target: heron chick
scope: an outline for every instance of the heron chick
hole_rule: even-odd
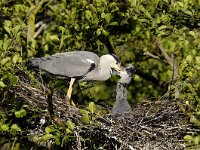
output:
[[[29,65],[35,68],[38,68],[43,73],[49,73],[54,75],[58,77],[67,78],[71,79],[70,80],[69,87],[65,98],[67,102],[75,106],[75,105],[71,99],[72,89],[72,87],[75,81],[87,81],[91,80],[102,81],[108,80],[111,76],[112,72],[112,70],[119,72],[122,70],[121,68],[119,59],[114,55],[109,54],[103,55],[99,58],[95,53],[87,51],[73,51],[71,52],[59,53],[51,56],[39,58],[35,58],[30,61]]]
[[[116,93],[117,93],[116,97],[116,101],[112,109],[112,110],[111,114],[114,115],[120,115],[126,113],[131,113],[132,111],[130,106],[127,100],[127,85],[130,84],[132,77],[136,70],[135,69],[130,63],[129,65],[120,72],[119,71],[119,76],[121,77],[118,82],[117,84]]]

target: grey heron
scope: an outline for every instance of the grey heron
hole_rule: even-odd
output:
[[[120,77],[121,77],[118,82],[117,85],[116,91],[117,93],[116,97],[116,101],[112,109],[112,113],[110,114],[114,115],[117,115],[125,113],[131,113],[132,111],[130,106],[127,100],[127,89],[126,89],[128,84],[130,84],[133,73],[135,73],[136,70],[134,68],[130,63],[128,66],[121,71],[119,73]]]
[[[121,70],[120,62],[116,55],[109,54],[103,55],[99,58],[95,53],[87,51],[73,51],[71,52],[59,53],[51,56],[39,58],[33,58],[30,62],[30,66],[40,69],[43,73],[48,73],[64,78],[69,78],[70,80],[69,87],[65,98],[67,103],[68,101],[70,104],[75,105],[71,99],[72,89],[72,87],[75,81],[83,81],[94,80],[103,81],[107,80],[111,77],[112,69],[117,70],[115,71],[120,72]]]

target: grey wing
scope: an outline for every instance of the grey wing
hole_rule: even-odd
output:
[[[83,76],[93,69],[95,65],[96,65],[94,61],[89,61],[84,57],[80,54],[76,53],[62,53],[64,54],[54,55],[50,57],[44,58],[43,59],[45,60],[41,60],[39,67],[40,68],[48,72],[59,76],[74,77],[78,77]],[[88,59],[90,60],[92,59],[90,58]]]

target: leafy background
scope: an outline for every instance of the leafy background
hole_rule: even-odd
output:
[[[182,102],[178,103],[180,109],[191,119],[189,120],[199,127],[200,111],[200,52],[200,0],[179,0],[175,1],[169,0],[114,0],[110,1],[104,0],[43,0],[39,1],[31,0],[1,0],[0,5],[0,12],[1,16],[0,21],[0,84],[1,114],[0,131],[8,131],[12,133],[12,140],[17,132],[22,130],[17,124],[13,123],[13,116],[19,118],[27,115],[25,110],[12,93],[12,87],[18,85],[18,73],[20,69],[26,72],[35,80],[32,74],[27,69],[25,64],[31,57],[40,57],[62,52],[78,50],[85,50],[97,53],[99,56],[108,53],[114,53],[118,55],[123,65],[130,63],[134,65],[137,71],[129,88],[128,102],[132,103],[136,103],[142,100],[156,100],[163,96],[170,99],[177,98]],[[80,104],[86,104],[90,101],[94,101],[98,104],[111,106],[115,99],[115,87],[118,79],[116,76],[108,81],[95,84],[92,88],[84,90],[82,98],[78,87],[74,92],[74,100]],[[64,93],[66,89],[62,82],[53,81],[53,85]],[[162,49],[166,52],[171,61],[167,61]],[[86,88],[88,84],[82,83],[81,88]],[[197,138],[192,135],[189,139]],[[174,76],[175,72],[178,72],[178,76]],[[11,105],[4,105],[9,103]],[[174,69],[175,65],[176,71]]]

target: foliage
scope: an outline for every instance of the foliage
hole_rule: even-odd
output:
[[[1,20],[0,29],[0,80],[1,118],[0,127],[1,131],[20,133],[24,130],[13,120],[27,117],[28,113],[22,105],[21,101],[17,99],[12,90],[19,83],[19,71],[27,72],[25,64],[30,57],[40,57],[66,51],[83,50],[92,51],[99,54],[112,53],[116,53],[120,58],[124,65],[131,62],[137,69],[133,84],[129,87],[129,93],[128,98],[131,103],[145,99],[158,98],[167,92],[167,98],[171,99],[175,97],[174,89],[178,87],[180,94],[179,99],[184,102],[180,106],[184,113],[189,117],[191,122],[197,125],[192,119],[200,120],[200,84],[199,80],[200,72],[200,37],[199,24],[200,12],[199,14],[200,1],[186,0],[179,0],[175,1],[165,0],[154,0],[150,1],[146,0],[131,0],[121,1],[115,0],[111,1],[101,0],[95,0],[91,1],[83,0],[79,1],[71,0],[51,1],[53,0],[44,0],[40,2],[32,0],[26,1],[18,0],[0,0],[0,7]],[[91,91],[91,96],[85,95],[84,99],[91,99],[97,103],[103,101],[108,103],[114,99],[113,92],[115,89],[116,78],[112,78],[111,80],[94,87]],[[179,74],[177,78],[173,78],[174,70],[167,62],[156,41],[159,41],[163,48],[170,58],[173,58],[173,64],[177,66]],[[90,103],[89,112],[84,110],[83,113],[82,121],[88,124],[94,119],[92,114],[96,112],[92,103]],[[54,138],[55,135],[59,137],[60,131],[45,132],[44,139]],[[73,123],[68,122],[69,130],[73,130]],[[63,85],[57,86],[63,91]],[[77,101],[82,98],[77,94]],[[29,73],[32,79],[35,78]],[[30,31],[34,31],[32,36]],[[56,80],[53,84],[57,85]],[[7,107],[2,109],[5,105]]]
[[[87,124],[85,125],[91,124],[96,125],[97,124],[95,119],[97,114],[98,113],[96,109],[96,104],[95,106],[94,102],[90,102],[88,106],[88,110],[82,109],[81,108],[80,113],[84,114],[83,115],[80,119],[82,123]]]
[[[75,134],[79,134],[76,130],[77,126],[76,125],[71,119],[67,120],[64,126],[59,126],[55,124],[51,124],[45,127],[45,132],[43,135],[39,136],[35,135],[34,137],[34,141],[37,142],[47,142],[51,140],[53,140],[54,141],[56,145],[58,145],[62,147],[67,144],[71,142],[76,138]],[[97,122],[95,119],[95,118],[97,115],[95,107],[96,107],[94,103],[92,101],[88,106],[88,108],[86,109],[81,109],[80,111],[82,115],[82,116],[80,119],[80,120],[83,124],[82,126],[84,127],[84,124],[90,126],[94,125],[97,126]],[[84,141],[85,139],[81,137],[81,135],[80,134],[81,141]],[[93,140],[88,138],[87,140]]]
[[[184,140],[186,141],[187,145],[195,149],[198,149],[199,147],[200,139],[199,135],[197,136],[186,135],[185,137],[184,135]]]

